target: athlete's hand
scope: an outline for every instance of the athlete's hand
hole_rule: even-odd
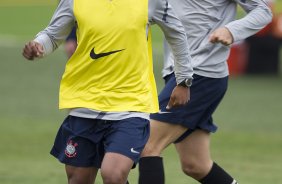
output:
[[[167,109],[169,109],[180,106],[187,104],[190,99],[190,88],[181,86],[176,86],[172,92],[170,99],[166,108]]]
[[[25,58],[29,60],[33,60],[34,58],[38,58],[43,57],[44,52],[43,47],[42,45],[34,41],[29,41],[31,42],[26,43],[24,49],[23,47],[23,52],[22,54]]]
[[[209,41],[212,43],[220,43],[227,46],[233,43],[233,37],[231,33],[228,29],[229,28],[223,27],[216,29],[214,32],[213,31],[209,37]]]

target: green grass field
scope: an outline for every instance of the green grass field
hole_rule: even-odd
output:
[[[21,55],[23,44],[34,37],[32,36],[46,26],[55,8],[56,1],[38,0],[0,0],[0,20],[1,24],[0,37],[0,139],[3,144],[0,148],[0,184],[7,184],[51,184],[67,183],[63,165],[48,154],[52,144],[57,130],[67,112],[57,110],[58,102],[58,91],[60,78],[63,72],[66,57],[62,49],[57,50],[54,54],[44,59],[32,62],[23,59]],[[229,89],[222,103],[216,112],[214,118],[219,126],[219,131],[212,136],[212,153],[214,160],[225,168],[243,184],[282,184],[282,156],[282,75],[278,77],[268,76],[247,76],[231,77],[229,84]],[[172,145],[164,153],[167,184],[193,184],[197,183],[181,173],[178,157]],[[154,28],[154,52],[156,76],[159,89],[164,85],[160,77],[161,59],[161,46],[159,30]],[[131,184],[137,184],[137,169],[133,169],[128,179]],[[95,184],[102,184],[100,176]]]

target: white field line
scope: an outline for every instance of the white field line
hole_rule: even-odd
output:
[[[23,48],[25,43],[29,41],[31,40],[28,40],[24,41],[24,39],[18,36],[14,35],[1,35],[0,33],[0,49],[3,48]],[[64,49],[61,46],[57,49]]]
[[[23,39],[21,39],[17,36],[13,35],[0,35],[0,47],[5,48],[16,48],[23,47],[24,41],[23,43]]]
[[[0,49],[3,48],[23,48],[25,43],[29,41],[31,40],[27,39],[26,40],[22,37],[16,35],[0,34]],[[160,53],[160,55],[163,51],[162,50],[162,43],[160,42],[153,44],[153,52],[156,53]],[[59,48],[60,49],[62,49],[61,45]]]

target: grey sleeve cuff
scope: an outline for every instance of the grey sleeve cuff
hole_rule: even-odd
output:
[[[34,39],[34,41],[39,43],[43,46],[44,52],[44,56],[47,55],[48,55],[53,52],[54,48],[53,50],[53,45],[51,40],[48,35],[44,34],[43,34],[41,35],[40,35]]]

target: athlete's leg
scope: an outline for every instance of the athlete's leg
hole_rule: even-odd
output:
[[[126,184],[128,175],[134,164],[138,162],[142,151],[149,137],[149,120],[147,119],[136,117],[115,121],[107,121],[106,124],[110,125],[106,134],[105,133],[103,144],[104,142],[105,154],[101,166],[101,173],[104,183],[105,184]]]
[[[150,156],[160,156],[162,152],[167,146],[173,142],[184,133],[187,129],[187,128],[180,125],[167,123],[162,122],[155,120],[151,120],[150,123],[150,136],[148,141],[146,144],[144,149],[141,154],[141,157]]]
[[[189,176],[193,177],[194,179],[199,180],[206,176],[211,168],[213,163],[210,156],[210,136],[208,132],[201,130],[196,130],[188,136],[183,140],[180,142],[175,144],[176,149],[179,155],[180,160],[183,172]]]
[[[139,184],[160,184],[164,183],[164,169],[161,154],[166,147],[173,142],[184,133],[188,129],[180,125],[165,123],[155,120],[151,120],[150,125],[150,136],[148,141],[141,155],[141,158],[139,162]]]
[[[124,184],[127,182],[127,178],[130,171],[134,163],[133,160],[123,155],[116,153],[112,153],[108,152],[110,153],[106,153],[102,163],[101,169],[101,173],[103,180],[104,184]]]
[[[237,184],[237,182],[225,171],[215,163],[212,160],[210,154],[210,135],[208,132],[201,130],[196,130],[183,140],[175,145],[180,158],[182,169],[184,173],[193,178],[204,184]]]
[[[68,165],[66,165],[65,168],[68,180],[68,184],[93,184],[95,180],[97,173],[98,169],[93,167],[76,167]]]
[[[188,175],[194,178],[200,182],[204,184],[235,184],[236,182],[231,176],[215,163],[212,160],[210,154],[210,135],[208,132],[215,132],[217,127],[213,124],[212,115],[222,99],[227,89],[228,77],[216,79],[197,76],[198,81],[195,81],[193,91],[194,96],[191,100],[190,106],[186,112],[188,113],[186,117],[191,121],[198,123],[193,133],[185,137],[185,135],[181,137],[183,139],[177,141],[176,147],[179,154],[183,171]],[[202,130],[196,130],[199,126]],[[196,109],[200,111],[192,111]],[[209,130],[207,132],[203,131],[204,130]]]

